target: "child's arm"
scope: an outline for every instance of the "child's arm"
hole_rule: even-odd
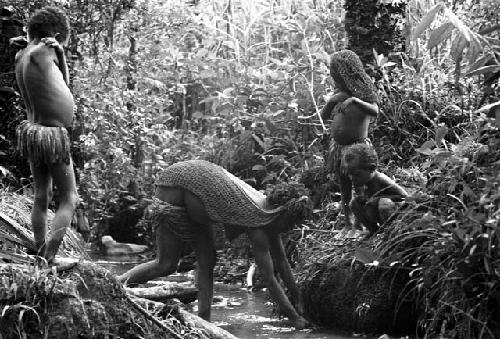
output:
[[[356,97],[350,97],[341,103],[340,111],[345,111],[345,110],[348,105],[354,104],[361,108],[368,115],[376,117],[378,114],[378,106],[376,103],[372,103],[366,102]]]
[[[46,38],[42,39],[42,41],[47,46],[51,48],[54,48],[58,61],[58,66],[60,70],[63,75],[64,82],[68,85],[69,83],[69,71],[67,66],[66,59],[63,48],[55,38]]]
[[[404,200],[408,195],[404,188],[399,185],[393,180],[384,174],[379,172],[376,178],[372,179],[378,188],[376,192],[369,192],[371,197],[369,200],[373,200],[383,198],[388,198],[395,202],[399,202]]]
[[[323,119],[327,120],[331,118],[331,115],[334,108],[337,104],[342,102],[348,98],[349,98],[349,94],[345,92],[341,91],[340,91],[331,96],[321,111],[321,115]]]

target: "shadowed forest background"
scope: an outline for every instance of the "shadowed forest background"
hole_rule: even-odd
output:
[[[318,114],[334,88],[329,71],[329,54],[347,47],[360,55],[381,96],[379,117],[371,124],[370,137],[378,153],[382,170],[414,194],[426,197],[409,202],[371,243],[354,252],[359,263],[384,267],[400,267],[408,277],[401,297],[413,296],[420,306],[418,324],[424,336],[454,338],[494,338],[500,331],[500,264],[498,231],[500,218],[500,2],[493,0],[349,0],[272,0],[266,1],[208,0],[99,0],[51,1],[1,0],[0,48],[0,188],[4,194],[31,194],[29,167],[15,152],[15,127],[25,118],[23,103],[17,90],[13,70],[13,49],[8,47],[9,39],[21,35],[28,17],[37,9],[50,4],[64,7],[70,17],[72,30],[67,54],[77,114],[71,132],[80,198],[91,227],[92,241],[107,233],[122,242],[151,243],[150,231],[137,222],[153,193],[155,175],[164,167],[182,160],[204,159],[222,166],[260,190],[282,185],[284,194],[292,188],[307,189],[315,205],[315,217],[295,233],[297,275],[306,285],[313,280],[315,269],[335,263],[329,231],[338,228],[339,198],[336,182],[329,181],[323,167],[328,146],[329,123]]]

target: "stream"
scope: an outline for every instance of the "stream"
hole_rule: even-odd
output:
[[[239,338],[246,339],[260,338],[279,339],[347,339],[360,338],[359,334],[355,336],[337,331],[322,329],[296,331],[293,327],[290,327],[286,319],[281,319],[273,314],[272,305],[265,290],[260,290],[249,292],[243,287],[237,284],[233,285],[215,282],[214,287],[214,302],[212,308],[212,322]],[[96,263],[107,268],[117,275],[144,261],[136,258],[112,257],[105,257],[97,255],[91,255]],[[174,274],[161,280],[181,282],[194,279],[191,274]],[[197,304],[193,301],[191,311],[196,314]],[[370,339],[364,335],[363,338]]]

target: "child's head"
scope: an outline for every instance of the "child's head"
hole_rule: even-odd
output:
[[[354,185],[358,187],[366,184],[371,179],[372,179],[378,166],[378,157],[372,145],[362,143],[349,146],[343,153],[342,160],[342,167],[343,169],[351,179]]]
[[[368,102],[377,102],[378,98],[375,87],[371,79],[365,72],[361,61],[357,54],[350,50],[343,50],[336,52],[331,56],[330,73],[335,82],[336,86],[343,91],[348,91],[353,96]]]
[[[54,7],[45,7],[35,12],[28,22],[28,35],[30,40],[51,37],[55,38],[61,44],[67,43],[69,36],[69,21],[65,13],[61,9]]]

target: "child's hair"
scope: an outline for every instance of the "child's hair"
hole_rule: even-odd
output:
[[[360,168],[372,171],[376,170],[378,166],[378,157],[376,152],[372,145],[364,143],[359,143],[351,145],[344,151],[342,159],[342,163],[345,165],[351,162],[356,162]]]
[[[336,52],[331,56],[330,71],[332,78],[345,85],[346,89],[350,91],[351,95],[367,102],[374,103],[378,102],[378,97],[376,89],[371,79],[364,70],[361,60],[355,52],[346,49]],[[341,79],[337,79],[339,75]]]
[[[54,37],[56,33],[60,33],[56,38],[59,43],[65,42],[68,38],[70,29],[69,20],[64,11],[58,8],[48,6],[36,11],[34,15],[30,19],[28,23],[28,33],[31,40],[35,38],[39,39],[49,37]]]

